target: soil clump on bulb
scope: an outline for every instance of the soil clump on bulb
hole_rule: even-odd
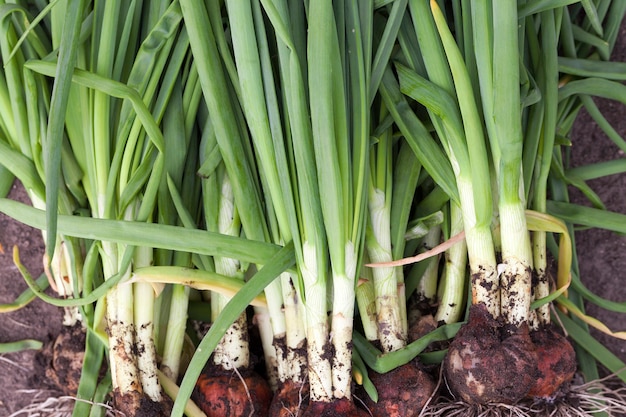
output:
[[[428,373],[421,369],[416,360],[396,368],[384,374],[380,374],[370,370],[368,376],[378,391],[378,401],[374,402],[366,393],[363,397],[365,405],[374,417],[407,417],[419,415],[436,388],[436,384]]]
[[[485,404],[492,403],[513,404],[526,397],[532,388],[538,376],[536,349],[530,338],[527,325],[523,324],[515,330],[509,328],[505,331],[501,323],[492,317],[483,304],[471,305],[468,323],[460,329],[451,345],[444,363],[446,381],[452,392],[469,404]]]
[[[116,410],[127,416],[142,417],[165,417],[170,415],[173,404],[169,398],[166,396],[163,402],[157,402],[152,400],[145,394],[135,391],[121,394],[117,389],[112,392],[113,402]]]
[[[80,324],[69,327],[64,326],[61,331],[53,341],[45,346],[38,359],[44,366],[46,378],[52,386],[65,394],[71,396],[75,396],[77,392],[83,365],[86,335]]]

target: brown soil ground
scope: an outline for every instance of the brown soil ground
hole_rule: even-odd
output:
[[[0,254],[0,304],[13,302],[27,287],[19,272],[12,262],[12,249],[16,244],[20,249],[20,258],[33,276],[37,277],[43,272],[42,255],[44,246],[41,232],[16,222],[0,213],[0,243],[4,249],[4,253]],[[0,416],[7,416],[29,404],[32,400],[33,393],[28,391],[35,389],[48,389],[42,367],[36,361],[37,352],[32,350],[0,355]],[[36,299],[21,310],[0,315],[0,343],[11,342],[26,339],[33,339],[48,343],[62,328],[62,310]],[[22,187],[15,184],[8,198],[27,202],[28,198]],[[50,391],[51,396],[56,394]]]
[[[626,301],[626,285],[622,282],[626,266],[626,237],[607,231],[594,229],[577,231],[575,236],[582,280],[593,292],[614,301]],[[43,247],[41,232],[22,225],[0,214],[0,248],[4,248],[4,253],[0,253],[0,304],[13,302],[18,295],[27,288],[16,267],[12,264],[11,250],[14,245],[19,246],[22,260],[34,277],[42,273],[42,255]],[[48,389],[42,368],[35,360],[37,351],[24,351],[0,355],[0,416],[7,416],[32,402],[34,389]],[[26,339],[34,339],[46,342],[60,332],[63,311],[36,299],[22,310],[0,315],[0,343]],[[572,133],[572,165],[576,166],[593,162],[624,158],[624,153],[607,138],[583,110],[578,118]],[[610,210],[626,214],[626,173],[588,182]],[[626,119],[623,105],[605,100],[596,100],[604,115],[621,134],[626,138]],[[588,312],[601,320],[613,330],[626,330],[624,316],[600,309],[594,306],[588,306]],[[626,342],[594,332],[595,336],[614,353],[626,362]],[[626,25],[624,26],[612,60],[626,62]],[[9,197],[26,202],[27,198],[20,185],[15,185]],[[578,194],[572,193],[574,201],[583,202]],[[52,390],[44,395],[56,395]]]

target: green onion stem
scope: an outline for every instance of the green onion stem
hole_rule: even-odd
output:
[[[366,178],[369,144],[369,98],[367,94],[371,51],[371,35],[369,28],[372,10],[370,2],[345,2],[344,9],[335,10],[331,1],[325,0],[309,4],[309,28],[307,40],[308,79],[311,123],[319,192],[324,229],[326,233],[331,266],[332,292],[331,342],[334,349],[332,361],[333,399],[351,398],[352,338],[356,275],[363,243],[367,191]]]
[[[276,34],[281,78],[284,85],[283,92],[286,105],[286,113],[289,117],[288,124],[293,155],[293,171],[296,178],[294,201],[299,218],[299,232],[293,234],[294,242],[301,242],[296,247],[297,260],[306,298],[306,335],[309,361],[314,360],[315,364],[309,362],[309,378],[311,386],[311,395],[313,400],[330,400],[332,392],[329,362],[323,356],[326,337],[328,331],[325,305],[326,295],[327,263],[323,250],[326,246],[321,216],[320,199],[317,183],[312,136],[305,84],[305,68],[301,64],[301,51],[296,44],[299,36],[299,26],[290,24],[303,10],[298,10],[295,4],[288,6],[294,9],[289,10],[286,1],[261,1]],[[288,285],[283,281],[283,291],[290,294],[293,283]]]
[[[490,227],[492,213],[487,154],[485,147],[481,124],[472,90],[472,86],[460,52],[439,7],[435,1],[430,2],[431,13],[424,1],[412,1],[410,5],[412,14],[416,20],[414,26],[420,42],[427,72],[433,83],[441,88],[431,105],[426,104],[431,114],[431,118],[457,175],[457,185],[459,200],[462,208],[472,283],[473,303],[483,303],[495,318],[500,314],[500,302],[497,281],[495,252]],[[459,105],[450,104],[447,112],[436,111],[442,99],[455,101],[456,96]],[[419,82],[423,87],[413,89],[414,93],[421,96],[421,100],[429,99],[428,90],[423,89],[429,85]],[[459,91],[456,95],[450,97],[455,91]],[[412,77],[412,82],[420,79]]]
[[[275,242],[280,243],[291,241],[296,227],[295,209],[290,182],[282,179],[279,172],[289,171],[280,116],[274,76],[270,58],[270,52],[263,18],[259,3],[246,4],[239,2],[228,2],[229,17],[232,27],[242,27],[233,37],[233,44],[239,82],[242,90],[248,93],[242,104],[253,141],[265,190],[267,195],[266,200],[271,202],[271,212],[277,222],[271,233]],[[302,379],[301,371],[303,358],[294,357],[304,343],[304,322],[300,305],[300,296],[292,274],[282,274],[281,279],[266,289],[266,293],[274,338],[278,340],[285,338],[287,351],[286,355],[277,354],[279,379],[283,381],[288,378]]]
[[[234,36],[235,48],[235,57],[241,67],[241,78],[233,69],[229,48],[223,48],[225,33],[219,29],[221,25],[221,10],[214,4],[207,10],[204,6],[188,1],[182,1],[181,6],[187,29],[189,31],[191,48],[197,62],[202,62],[198,66],[198,73],[220,153],[230,179],[243,229],[247,238],[260,241],[269,241],[268,225],[263,220],[262,201],[251,159],[247,141],[247,130],[251,128],[253,140],[262,141],[261,149],[263,153],[262,166],[269,174],[265,173],[263,180],[270,180],[273,187],[277,176],[271,149],[271,135],[265,130],[266,126],[263,121],[264,106],[258,106],[258,99],[264,100],[264,95],[257,89],[262,87],[262,82],[258,83],[258,64],[259,56],[254,47],[255,41],[253,28],[251,11],[248,4],[228,3],[228,9],[232,19],[238,21],[237,25],[247,28]],[[282,304],[280,280],[275,280],[265,290],[269,305],[275,318],[272,322],[276,334],[284,334],[284,319],[279,309]],[[244,106],[244,114],[231,97],[238,95],[242,87],[252,88],[254,92],[251,97],[256,105]],[[248,119],[248,127],[242,125],[244,117]],[[230,77],[230,83],[227,78],[224,69],[224,64]],[[265,355],[270,355],[273,349],[266,349]],[[272,192],[278,192],[279,188],[274,187]],[[276,360],[268,358],[268,364]],[[276,194],[271,194],[272,200],[276,198]],[[241,65],[242,59],[247,65]]]
[[[83,279],[81,271],[83,261],[80,252],[80,248],[75,239],[67,237],[59,237],[56,244],[57,248],[54,253],[53,260],[51,264],[53,279],[57,282],[57,286],[59,295],[70,298],[81,293],[83,289]],[[63,325],[70,326],[82,321],[83,319],[77,306],[75,307],[64,307],[64,314]],[[60,281],[62,288],[58,287]]]
[[[95,205],[93,209],[97,217],[109,219],[112,215],[110,207],[114,204],[105,193],[107,189],[107,181],[110,171],[110,162],[112,137],[111,122],[111,104],[112,98],[104,92],[96,91],[93,95],[93,118],[92,132],[94,151],[90,156],[94,158],[96,193]],[[116,41],[118,17],[121,12],[121,2],[116,0],[106,3],[102,11],[100,33],[93,38],[99,39],[98,49],[94,48],[95,72],[100,76],[107,78],[112,78],[114,53],[117,49]]]
[[[25,89],[22,69],[25,58],[21,47],[10,60],[9,55],[17,41],[16,31],[12,23],[12,13],[7,13],[1,17],[0,26],[2,36],[0,36],[0,50],[2,54],[3,69],[4,77],[6,81],[6,89],[10,98],[10,107],[12,112],[13,118],[7,126],[14,126],[17,134],[6,138],[26,156],[32,160],[33,156],[32,151],[26,138],[30,138],[28,130],[29,126],[27,108],[25,101]]]
[[[20,159],[16,163],[21,165],[26,164],[33,166],[32,177],[28,178],[27,174],[13,166],[5,160],[2,164],[21,180],[34,207],[42,209],[46,208],[46,198],[41,188],[44,178],[48,178],[46,190],[55,190],[53,197],[57,203],[53,212],[55,217],[57,212],[69,214],[77,207],[64,184],[59,184],[45,174],[42,162],[45,156],[55,152],[41,152],[40,146],[51,146],[47,138],[45,127],[49,116],[48,102],[51,98],[49,89],[44,79],[28,70],[19,71],[23,65],[25,58],[36,58],[29,42],[17,44],[16,31],[14,25],[16,21],[12,19],[13,12],[22,12],[16,7],[5,5],[5,14],[2,19],[3,33],[0,44],[5,69],[0,76],[0,101],[2,110],[0,135],[3,141],[20,150]],[[48,253],[44,255],[44,266],[46,273],[56,292],[64,298],[71,298],[81,290],[82,279],[79,273],[82,264],[76,243],[73,239],[55,235],[56,231],[51,234],[42,228],[42,237],[47,243],[49,236],[54,242],[53,247],[48,248]],[[70,326],[82,320],[78,307],[66,307],[63,320],[64,324]],[[3,153],[9,158],[15,157],[10,149],[4,149]],[[47,221],[48,225],[56,219],[49,215]],[[47,255],[54,252],[52,259]]]
[[[558,80],[558,57],[556,53],[544,53],[542,57],[541,78],[544,84],[542,95],[545,103],[544,110],[542,138],[536,161],[534,184],[533,209],[540,212],[547,212],[547,197],[548,193],[547,188],[553,150],[555,142],[557,120]],[[532,233],[533,261],[537,284],[534,288],[533,298],[538,299],[548,296],[550,292],[550,284],[547,274],[547,255],[546,232],[537,231]],[[542,51],[557,51],[557,30],[554,11],[547,11],[541,13],[541,29]],[[545,304],[538,308],[535,314],[539,325],[550,323],[550,311],[549,304]]]
[[[441,121],[434,126],[441,129],[440,137],[455,172],[458,197],[462,210],[472,283],[472,298],[474,303],[482,303],[495,318],[500,315],[500,295],[497,278],[495,252],[491,229],[491,214],[490,185],[488,167],[479,165],[484,163],[486,150],[476,131],[466,137],[463,125],[464,121],[453,98],[441,88],[406,67],[398,65],[398,71],[402,92],[426,106],[435,121]],[[467,75],[457,60],[455,71],[459,71],[463,88],[471,89]],[[455,48],[454,59],[460,59],[458,50],[449,32],[444,38],[448,48]],[[471,118],[476,116],[476,112],[470,111],[465,117]],[[445,22],[441,22],[442,32],[448,30]],[[464,106],[471,107],[472,103],[466,100]],[[489,204],[479,200],[484,199],[487,194]],[[477,148],[470,155],[469,148]],[[443,17],[435,15],[438,21]],[[473,185],[479,181],[478,186]],[[437,70],[436,66],[431,70]]]
[[[493,117],[495,138],[490,136],[490,141],[498,141],[501,157],[497,170],[499,191],[499,205],[503,271],[501,277],[502,299],[502,309],[505,320],[516,327],[528,320],[530,308],[532,255],[529,233],[526,224],[524,190],[521,167],[523,137],[521,132],[519,82],[518,33],[517,2],[513,0],[493,2],[493,22],[495,35],[493,42],[494,57],[493,70],[493,90],[485,91],[483,95],[492,93],[494,97]]]

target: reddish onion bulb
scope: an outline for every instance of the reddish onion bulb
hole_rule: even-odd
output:
[[[305,409],[308,405],[309,401],[309,387],[308,382],[303,384],[298,384],[291,380],[286,380],[285,382],[281,383],[275,393],[271,403],[268,415],[274,417],[290,417],[300,415],[301,410]]]
[[[227,374],[220,374],[202,373],[197,382],[192,398],[208,417],[241,417],[245,416],[262,417],[268,416],[268,409],[273,395],[267,381],[254,372],[244,372],[241,376],[232,371]]]
[[[310,402],[308,407],[302,415],[302,417],[370,417],[369,413],[356,407],[352,401],[346,398],[336,399],[331,402]]]
[[[367,395],[365,398],[365,403],[373,417],[402,417],[419,415],[424,406],[435,390],[435,384],[429,374],[422,370],[415,364],[411,362],[384,374],[380,374],[372,371],[368,374],[370,379],[377,389],[378,395],[378,402],[374,402]]]
[[[554,399],[565,387],[571,380],[576,372],[577,366],[575,351],[569,341],[562,335],[555,330],[553,326],[548,326],[536,331],[531,332],[531,338],[536,347],[538,360],[538,376],[533,386],[528,394],[528,397],[535,398],[540,398],[549,401]]]

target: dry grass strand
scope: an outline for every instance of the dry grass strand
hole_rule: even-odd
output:
[[[74,406],[77,401],[85,402],[106,409],[105,417],[123,417],[123,414],[113,409],[110,405],[102,403],[96,403],[70,396],[55,396],[58,392],[46,390],[20,390],[19,393],[33,394],[32,398],[32,402],[28,405],[8,416],[9,417],[38,417],[42,416],[53,417],[71,417],[72,415]]]
[[[602,411],[610,416],[626,415],[626,386],[614,374],[609,377],[570,387],[570,391],[562,397],[552,402],[540,400],[520,402],[514,405],[500,404],[473,405],[441,395],[434,404],[426,406],[419,417],[535,417],[539,416],[552,417],[593,417]]]

